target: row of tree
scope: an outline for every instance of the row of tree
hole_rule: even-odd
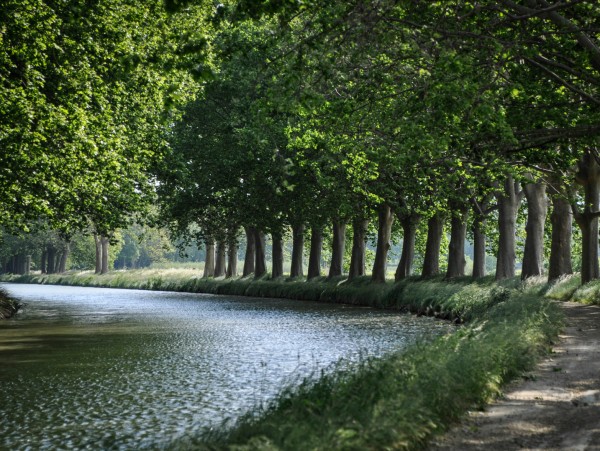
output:
[[[102,260],[97,257],[102,254],[102,243],[90,233],[77,233],[67,242],[60,234],[45,227],[39,227],[24,234],[12,235],[5,232],[0,250],[0,273],[26,274],[33,269],[44,274],[62,273],[68,270],[89,270],[94,269],[97,274],[102,272]],[[186,249],[190,255],[183,259],[178,254],[166,231],[136,224],[113,233],[112,245],[106,243],[104,247],[106,255],[104,259],[106,266],[105,270],[148,267],[154,264],[177,260],[186,261],[198,260],[200,256],[195,249]]]
[[[318,275],[324,228],[330,226],[332,237],[330,276],[341,275],[345,228],[353,230],[350,278],[365,274],[365,242],[369,223],[377,228],[377,248],[372,273],[373,281],[384,281],[393,222],[399,222],[404,244],[395,279],[410,276],[415,256],[415,238],[420,227],[426,236],[421,275],[430,276],[440,273],[440,245],[449,226],[447,278],[464,275],[466,238],[469,229],[475,246],[473,276],[483,276],[486,247],[497,254],[496,279],[515,276],[517,214],[524,198],[527,212],[522,278],[542,274],[548,197],[551,203],[548,274],[551,280],[571,272],[572,218],[581,230],[582,281],[598,277],[598,227],[600,180],[598,137],[600,130],[600,49],[597,36],[600,12],[591,1],[550,3],[546,1],[433,2],[342,0],[327,3],[270,2],[261,6],[239,2],[224,13],[223,24],[212,41],[217,57],[216,78],[206,83],[199,98],[187,106],[183,118],[171,129],[168,171],[159,174],[163,216],[174,232],[207,243],[206,275],[233,274],[225,265],[225,247],[235,256],[238,230],[246,231],[247,257],[243,273],[265,274],[264,234],[271,235],[273,259],[272,277],[282,276],[282,239],[289,228],[292,236],[291,276],[301,276],[305,228],[310,230],[309,278]]]
[[[305,233],[311,237],[308,277],[314,277],[326,230],[331,230],[331,276],[341,274],[346,232],[352,232],[350,278],[365,273],[365,238],[370,227],[376,228],[377,242],[372,278],[383,281],[393,223],[399,223],[404,246],[396,278],[409,276],[416,255],[422,255],[424,277],[440,272],[440,251],[446,232],[449,237],[447,277],[457,277],[464,273],[464,243],[469,232],[474,244],[474,277],[482,275],[486,247],[497,255],[497,279],[515,275],[516,250],[515,227],[520,204],[526,199],[527,218],[522,277],[541,274],[547,209],[550,196],[549,278],[571,273],[572,218],[579,227],[583,282],[600,276],[598,256],[600,93],[600,11],[594,1],[505,0],[424,2],[413,0],[253,1],[233,0],[214,6],[203,1],[183,0],[140,2],[129,0],[90,1],[7,0],[0,11],[0,110],[3,116],[0,125],[0,223],[10,231],[31,229],[43,221],[67,242],[86,229],[95,237],[100,270],[107,270],[108,243],[115,240],[115,231],[147,213],[157,193],[161,210],[157,219],[179,236],[207,244],[206,275],[211,275],[213,248],[216,275],[222,273],[226,247],[230,249],[229,274],[234,275],[239,232],[244,229],[247,246],[244,273],[266,273],[264,235],[272,236],[272,277],[282,275],[282,242],[289,229],[292,236],[291,276],[301,275]],[[425,238],[422,250],[417,249],[419,233]]]

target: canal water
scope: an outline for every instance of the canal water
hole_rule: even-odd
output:
[[[3,284],[6,289],[26,305],[13,319],[0,322],[0,449],[18,450],[39,449],[161,449],[187,435],[196,435],[236,418],[259,404],[269,402],[283,387],[328,370],[341,359],[351,364],[367,356],[379,356],[410,344],[423,337],[446,332],[449,326],[431,319],[365,308],[310,302],[148,291],[36,285]]]

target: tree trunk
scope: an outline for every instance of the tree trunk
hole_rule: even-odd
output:
[[[266,272],[265,247],[265,237],[263,232],[256,229],[254,229],[255,233],[254,235],[255,247],[255,277],[259,277],[263,276]]]
[[[254,228],[248,227],[244,227],[245,232],[246,236],[246,247],[244,263],[243,272],[242,277],[245,277],[254,272],[255,268],[255,250],[256,252],[255,243],[255,236],[256,232]]]
[[[31,263],[32,259],[31,255],[28,255],[24,258],[26,258],[25,263],[24,273],[25,275],[29,275],[31,270]]]
[[[304,242],[304,233],[305,227],[302,223],[298,225],[292,226],[292,234],[293,240],[291,262],[290,277],[299,277],[303,276],[303,264]]]
[[[578,212],[575,216],[576,221],[580,228],[582,233],[582,262],[581,275],[582,283],[586,283],[599,277],[600,273],[598,262],[598,210],[600,206],[600,167],[591,151],[587,151],[579,163],[576,177],[576,181],[584,187],[584,208],[583,212]]]
[[[468,209],[466,205],[461,205],[452,209],[450,240],[448,252],[448,265],[446,275],[447,279],[464,276],[466,262],[464,250],[466,237],[467,221]]]
[[[368,219],[358,218],[353,221],[353,237],[351,257],[348,280],[365,275],[366,257],[366,242],[368,226],[369,222]]]
[[[47,274],[47,252],[45,248],[42,252],[41,256],[41,260],[40,265],[41,274]]]
[[[486,274],[486,236],[484,231],[485,225],[485,220],[481,215],[477,215],[474,222],[473,229],[473,242],[474,246],[473,267],[472,277],[476,279],[484,277]]]
[[[54,274],[56,271],[56,266],[55,262],[56,258],[56,250],[53,245],[49,245],[47,248],[47,273],[50,274]]]
[[[443,230],[443,217],[438,213],[437,213],[429,219],[425,254],[421,276],[424,277],[431,277],[439,274],[440,270],[439,262],[440,252]]]
[[[395,281],[398,281],[410,276],[412,272],[412,268],[415,252],[415,247],[416,231],[420,220],[420,216],[416,214],[408,214],[402,216],[400,220],[403,231],[403,241],[401,257],[395,274]]]
[[[333,220],[332,253],[331,261],[328,276],[329,278],[343,275],[343,263],[345,248],[346,222],[338,220]]]
[[[102,269],[102,249],[100,236],[96,233],[94,233],[95,249],[95,274],[100,274]]]
[[[372,277],[371,279],[373,282],[384,283],[386,279],[388,253],[391,246],[390,242],[392,226],[394,220],[394,216],[389,205],[383,204],[378,207],[378,234],[376,254],[372,272]]]
[[[70,250],[70,244],[66,242],[60,259],[59,268],[59,272],[62,273],[66,272],[66,265]]]
[[[104,236],[101,236],[100,240],[101,244],[102,263],[101,264],[101,274],[105,274],[108,273],[109,269],[109,238]]]
[[[311,229],[311,239],[309,261],[307,278],[308,280],[312,279],[321,275],[321,262],[322,254],[323,238],[323,234],[321,228],[312,226]]]
[[[283,241],[282,236],[278,233],[272,233],[272,266],[271,277],[274,279],[283,276],[283,267],[284,263],[283,248]]]
[[[498,250],[495,279],[500,280],[515,277],[515,270],[516,252],[515,248],[516,242],[516,219],[520,203],[523,195],[523,191],[519,189],[519,185],[510,174],[504,184],[504,190],[496,195],[497,197],[499,210],[498,217],[499,232],[498,245]]]
[[[204,278],[211,277],[215,277],[215,243],[211,240],[205,240],[205,250],[206,248],[204,271],[203,276]]]
[[[226,270],[226,245],[224,241],[218,241],[216,248],[216,255],[215,266],[214,277],[221,277],[225,276]]]
[[[568,274],[572,274],[571,245],[572,228],[573,214],[568,200],[560,194],[551,194],[552,208],[552,212],[550,216],[552,228],[551,247],[548,277],[549,282]]]
[[[231,278],[237,276],[238,249],[237,239],[233,238],[229,240],[228,244],[227,263],[226,278]]]
[[[542,275],[543,271],[544,241],[544,231],[548,205],[546,194],[546,183],[529,183],[524,185],[523,189],[527,202],[527,212],[526,237],[521,277],[523,280],[530,277]]]

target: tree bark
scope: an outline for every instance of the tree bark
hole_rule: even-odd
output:
[[[54,246],[48,244],[47,249],[47,273],[50,274],[54,274],[56,271],[56,262],[55,264],[56,256],[56,250]]]
[[[43,252],[42,250],[40,266],[41,274],[47,274],[47,252],[45,248],[44,248]]]
[[[447,279],[464,276],[466,262],[464,250],[466,237],[468,209],[465,203],[452,209],[450,240],[448,251],[448,265],[446,275]]]
[[[572,274],[571,243],[573,215],[569,201],[559,193],[551,194],[552,210],[550,218],[552,228],[551,247],[548,277],[549,282],[553,281],[565,275]]]
[[[214,277],[221,277],[225,276],[226,272],[226,245],[224,241],[218,241],[216,248],[216,255],[215,266]]]
[[[411,275],[415,252],[415,246],[416,232],[420,219],[420,215],[414,214],[401,215],[400,220],[401,226],[403,230],[403,241],[401,257],[395,273],[395,281],[401,280]]]
[[[62,273],[66,272],[66,265],[70,250],[70,245],[69,243],[65,243],[63,251],[61,255],[58,272]]]
[[[245,232],[246,236],[246,247],[244,263],[243,272],[242,277],[245,277],[254,272],[255,268],[255,238],[256,230],[251,227],[244,227]]]
[[[322,229],[318,227],[313,226],[311,229],[311,239],[309,261],[308,267],[307,280],[309,280],[321,276],[321,260],[322,256],[323,236]]]
[[[372,272],[372,276],[371,281],[379,283],[384,283],[386,279],[388,253],[391,246],[390,242],[392,225],[394,220],[394,216],[389,205],[383,204],[378,207],[378,234],[376,254]]]
[[[304,242],[304,232],[305,228],[304,224],[298,224],[292,226],[292,236],[293,240],[291,262],[290,277],[299,277],[303,276],[303,264]]]
[[[101,274],[105,274],[108,273],[109,269],[108,265],[109,263],[109,238],[105,236],[101,236],[100,240],[101,244],[102,263],[101,264]]]
[[[546,194],[546,183],[526,183],[523,188],[524,193],[527,200],[527,212],[526,235],[522,268],[521,279],[542,275],[543,271],[544,241],[544,232],[548,206],[548,202]]]
[[[333,220],[332,253],[331,261],[328,276],[329,278],[343,275],[343,262],[345,250],[346,222],[339,220]]]
[[[519,185],[510,174],[505,181],[503,191],[497,193],[498,206],[499,210],[498,217],[499,234],[498,243],[498,250],[495,280],[501,280],[515,276],[516,249],[516,219],[518,211],[523,195],[523,191],[519,189]]]
[[[102,251],[101,240],[100,236],[96,233],[94,233],[95,249],[95,274],[100,274],[102,269]]]
[[[263,276],[266,272],[265,246],[265,237],[263,232],[256,229],[254,229],[255,253],[255,277],[259,277]]]
[[[578,212],[574,206],[575,219],[581,230],[582,234],[582,262],[581,275],[582,283],[586,283],[599,277],[600,273],[598,262],[598,210],[600,206],[600,166],[597,161],[591,150],[588,150],[579,162],[576,177],[576,181],[584,187],[584,207],[583,212]]]
[[[31,270],[31,263],[32,259],[31,255],[26,255],[25,260],[25,264],[24,273],[25,275],[29,275]]]
[[[283,276],[283,266],[284,262],[283,249],[283,240],[281,234],[277,233],[272,233],[272,266],[271,277],[274,279]]]
[[[429,219],[425,254],[421,276],[424,277],[431,277],[439,274],[440,270],[439,260],[443,229],[443,218],[441,214],[437,213]]]
[[[226,278],[231,278],[237,276],[238,249],[237,239],[233,238],[228,241],[227,265],[226,274]]]
[[[472,277],[476,279],[484,277],[486,274],[486,236],[484,231],[485,229],[485,220],[481,215],[477,215],[474,222],[473,229],[473,242],[474,246],[473,267]]]
[[[351,257],[348,279],[349,280],[365,275],[366,257],[366,243],[368,226],[369,222],[368,219],[358,218],[353,221],[353,237]]]
[[[214,241],[210,240],[205,240],[205,247],[206,251],[205,256],[205,261],[203,277],[206,278],[215,276],[215,246]]]

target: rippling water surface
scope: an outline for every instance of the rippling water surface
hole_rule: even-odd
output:
[[[14,319],[0,323],[0,449],[160,449],[183,435],[197,433],[240,415],[257,404],[273,398],[283,386],[327,367],[341,358],[352,361],[367,355],[379,355],[406,345],[425,335],[446,332],[449,326],[430,319],[363,308],[308,302],[130,290],[6,284],[7,290],[27,304]]]

